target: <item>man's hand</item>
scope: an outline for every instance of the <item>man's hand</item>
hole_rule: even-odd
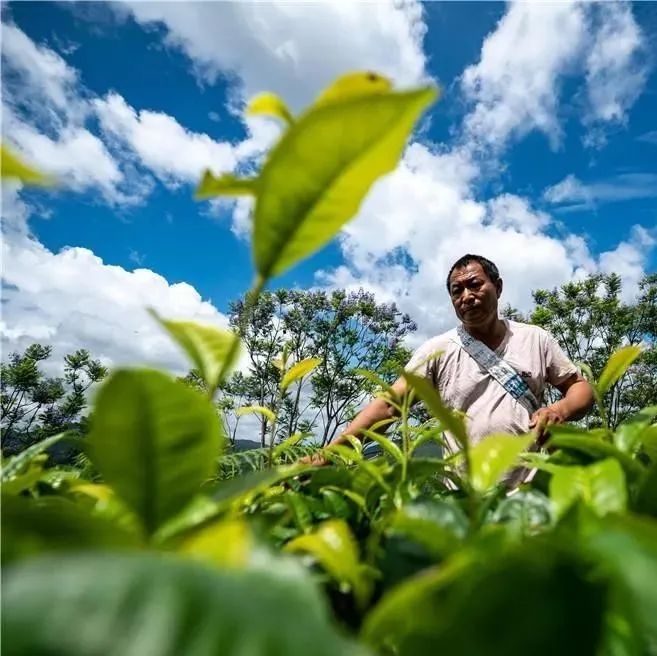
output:
[[[320,467],[329,465],[330,461],[325,457],[323,451],[317,451],[317,452],[301,458],[298,461],[299,464],[314,466]]]
[[[560,406],[558,402],[550,406],[540,408],[534,412],[530,419],[529,427],[534,429],[536,440],[540,447],[547,440],[548,428],[551,425],[564,423],[568,418],[566,412]]]

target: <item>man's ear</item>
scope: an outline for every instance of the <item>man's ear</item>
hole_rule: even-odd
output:
[[[499,299],[502,293],[503,287],[503,281],[502,279],[498,279],[496,283],[497,297]]]

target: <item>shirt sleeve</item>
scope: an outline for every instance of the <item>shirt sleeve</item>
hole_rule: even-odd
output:
[[[435,340],[429,340],[415,350],[405,367],[405,371],[425,378],[434,379],[433,369],[437,359],[441,352]]]
[[[580,370],[576,366],[567,356],[554,337],[546,332],[545,353],[545,358],[548,382],[556,387],[575,374],[580,374]]]

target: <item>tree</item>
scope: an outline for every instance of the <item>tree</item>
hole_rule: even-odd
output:
[[[84,433],[86,417],[81,416],[86,406],[88,388],[106,376],[108,370],[97,360],[93,360],[87,350],[81,349],[64,357],[64,377],[46,377],[38,365],[51,356],[52,347],[34,344],[27,348],[23,354],[13,353],[1,367],[1,423],[3,434],[2,452],[15,453],[48,436],[66,430],[75,429]]]
[[[334,437],[340,427],[346,423],[372,391],[373,385],[357,372],[359,368],[374,370],[385,379],[391,382],[410,354],[401,344],[403,338],[415,329],[415,325],[408,316],[399,312],[394,304],[377,304],[373,295],[362,290],[353,293],[316,291],[280,290],[261,294],[242,333],[248,359],[248,372],[239,381],[235,375],[228,381],[229,385],[237,385],[246,403],[277,409],[278,419],[277,437],[285,437],[296,432],[315,432],[317,441],[324,444]],[[320,358],[322,362],[307,383],[294,385],[280,398],[278,387],[281,377],[279,355],[285,348],[291,363],[310,357]],[[244,301],[231,304],[231,322],[234,327],[242,324],[244,309]],[[262,446],[266,443],[268,419],[259,415],[259,436]]]
[[[611,354],[622,345],[643,344],[645,349],[643,354],[604,398],[612,427],[642,408],[657,403],[657,274],[645,276],[639,286],[639,293],[633,303],[624,303],[621,299],[622,284],[619,276],[597,274],[580,281],[567,283],[555,290],[536,290],[533,294],[536,307],[529,317],[531,322],[544,328],[554,335],[571,360],[588,364],[597,379]]]

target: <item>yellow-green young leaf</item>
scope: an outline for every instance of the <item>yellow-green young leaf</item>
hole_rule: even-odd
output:
[[[238,178],[231,174],[224,174],[217,177],[210,170],[206,170],[201,181],[195,191],[194,198],[200,200],[222,195],[231,196],[256,195],[257,191],[257,178]]]
[[[273,93],[267,92],[256,96],[249,102],[245,113],[248,115],[265,115],[277,118],[289,125],[294,124],[294,119],[292,115],[283,100],[277,95]]]
[[[605,366],[601,374],[597,384],[597,388],[601,396],[602,396],[621,378],[631,365],[641,354],[642,350],[641,346],[635,345],[631,345],[619,349],[612,354]]]
[[[285,390],[289,385],[310,373],[313,370],[322,362],[322,358],[308,358],[296,363],[286,372],[280,384],[281,389]]]
[[[194,322],[169,320],[159,317],[155,311],[150,310],[151,315],[168,331],[171,336],[184,350],[206,383],[211,396],[220,382],[219,378],[224,368],[228,371],[237,359],[239,351],[232,357],[231,363],[226,361],[230,354],[233,343],[236,338],[235,333],[214,326],[199,324]]]
[[[472,484],[475,490],[483,492],[493,487],[516,462],[520,453],[528,447],[534,439],[531,435],[522,437],[518,436],[500,434],[488,436],[470,450],[471,478]]]
[[[610,458],[585,467],[579,466],[561,466],[553,474],[549,484],[550,498],[555,507],[556,515],[561,516],[576,500],[581,500],[598,515],[604,515],[613,512],[623,512],[627,505],[627,487],[624,473],[618,461]]]
[[[404,455],[400,449],[393,441],[382,435],[375,432],[376,431],[365,429],[361,429],[361,432],[375,442],[398,463],[404,462]]]
[[[319,95],[314,105],[316,107],[353,98],[380,94],[392,91],[392,84],[389,79],[373,72],[365,71],[359,71],[346,74],[337,79]]]
[[[223,438],[216,410],[210,399],[158,370],[117,370],[101,387],[92,412],[91,431],[85,442],[91,458],[104,480],[139,517],[147,533],[151,534],[166,521],[182,510],[199,491],[201,486],[214,472],[216,460],[220,453]]]
[[[408,138],[418,117],[437,96],[435,88],[425,88],[403,93],[385,93],[353,97],[311,108],[286,132],[270,154],[258,179],[258,192],[254,214],[253,251],[257,272],[265,279],[281,273],[328,242],[357,211],[366,193],[379,177],[395,168]]]
[[[240,519],[223,519],[198,530],[183,541],[178,550],[183,555],[224,567],[244,568],[249,561],[253,544],[252,537],[247,523]]]
[[[467,448],[467,435],[464,420],[450,409],[444,405],[435,387],[429,383],[427,379],[408,372],[403,372],[403,376],[410,385],[426,405],[428,410],[434,417],[440,421],[445,430],[451,433],[463,449]]]
[[[347,523],[339,519],[332,519],[322,523],[314,533],[298,536],[285,545],[285,551],[308,553],[339,583],[352,589],[357,599],[361,602],[365,600],[369,590],[369,585],[359,561],[358,547]]]
[[[245,406],[241,407],[236,410],[236,415],[241,416],[249,414],[259,414],[263,416],[271,423],[275,422],[276,416],[273,411],[268,408],[261,406],[255,405],[250,406]]]
[[[303,439],[306,434],[302,432],[298,432],[288,437],[279,444],[273,449],[273,458],[275,459],[285,452],[285,450],[291,448]]]
[[[0,146],[0,177],[3,179],[16,179],[25,184],[44,186],[52,185],[54,182],[53,178],[29,166],[25,163],[4,144]]]

